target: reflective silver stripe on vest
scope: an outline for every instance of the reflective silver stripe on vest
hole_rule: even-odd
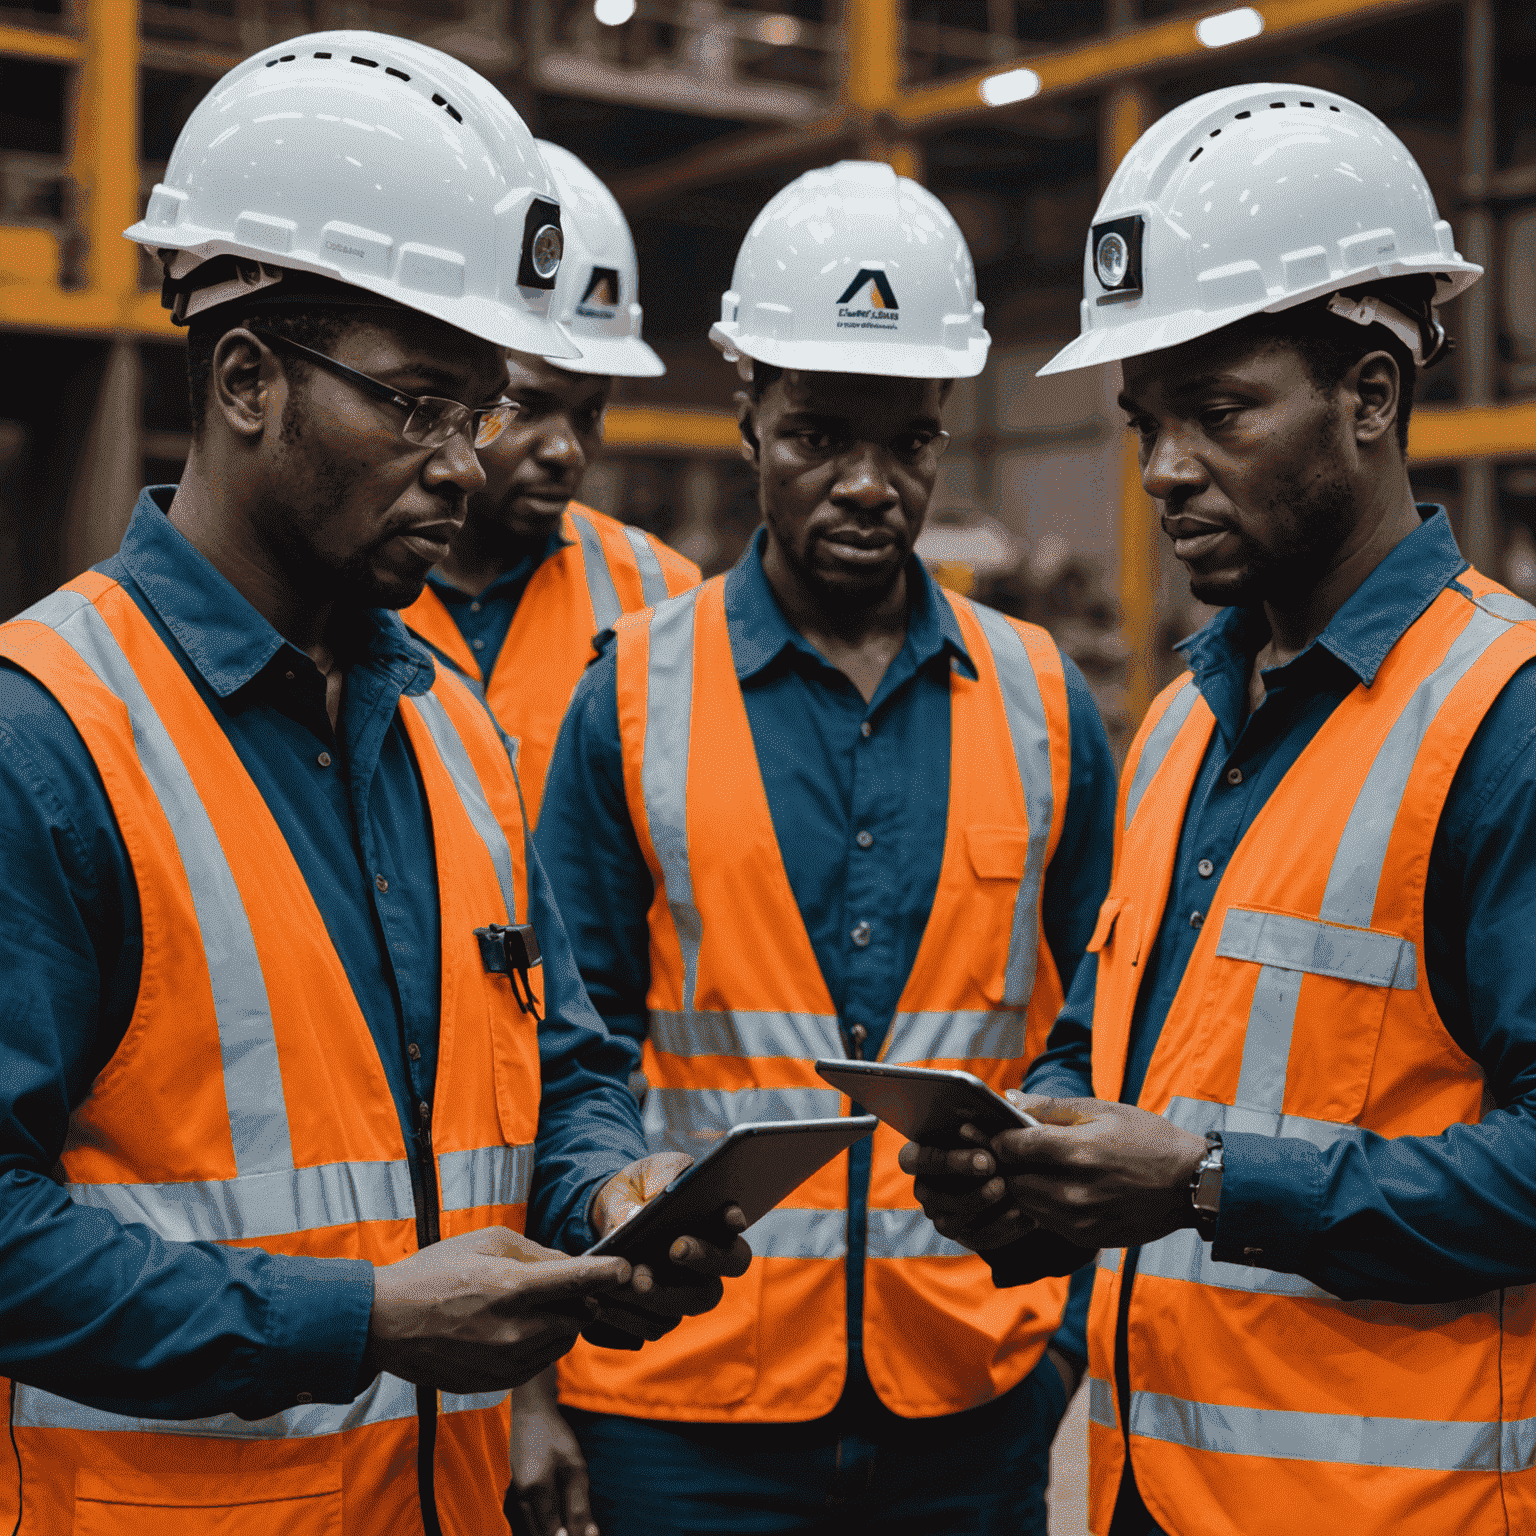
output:
[[[484,844],[493,864],[506,909],[506,919],[510,924],[518,922],[512,856],[505,831],[490,806],[488,798],[462,739],[440,700],[431,692],[408,699],[419,712],[447,770],[474,830]]]
[[[533,1171],[534,1147],[530,1144],[515,1146],[501,1145],[440,1153],[437,1158],[439,1172],[441,1208],[445,1211],[465,1210],[494,1205],[509,1206],[524,1204],[528,1199]]]
[[[1318,971],[1377,986],[1406,986],[1409,974],[1405,952],[1414,950],[1411,942],[1369,929],[1391,837],[1414,764],[1429,731],[1451,691],[1496,639],[1508,631],[1509,621],[1479,610],[1450,646],[1440,664],[1419,684],[1379,749],[1354,804],[1334,856],[1314,935],[1330,935],[1324,942],[1339,969]],[[1290,966],[1306,941],[1299,924],[1288,929],[1277,925],[1268,941],[1287,950],[1286,957],[1266,960],[1259,971],[1247,1026],[1236,1101],[1242,1107],[1278,1115],[1282,1108],[1302,970]],[[1398,949],[1389,980],[1368,981],[1364,972],[1385,970],[1394,943]],[[1237,938],[1258,941],[1252,931],[1253,913],[1238,916]],[[1356,930],[1342,939],[1330,924]],[[1361,974],[1348,975],[1345,959]],[[1222,942],[1227,940],[1228,923],[1223,924]]]
[[[1151,781],[1162,764],[1199,697],[1199,692],[1192,677],[1174,697],[1148,736],[1127,794],[1124,825],[1128,829]]]
[[[752,1010],[678,1012],[653,1009],[649,1015],[649,1039],[657,1051],[684,1057],[725,1056],[743,1058],[784,1057],[805,1060],[844,1054],[836,1018],[828,1015]]]
[[[1294,916],[1233,908],[1226,913],[1216,955],[1374,986],[1413,991],[1417,986],[1416,948],[1413,942],[1393,934],[1366,929],[1344,928]]]
[[[1039,903],[1054,809],[1049,728],[1040,688],[1023,639],[1003,614],[979,604],[970,608],[990,647],[1002,695],[1017,769],[1025,797],[1029,827],[1029,838],[1024,870],[1016,897],[1004,978],[1003,1006],[1021,1008],[1028,1003],[1034,985],[1039,935]]]
[[[1088,1415],[1090,1422],[1112,1429],[1116,1428],[1115,1415],[1115,1392],[1112,1382],[1096,1377],[1088,1377]]]
[[[1019,1060],[1024,1054],[1027,1017],[1024,1011],[953,1010],[949,1011],[896,1013],[879,1058],[886,1064],[919,1063],[936,1060]]]
[[[240,1176],[293,1169],[289,1127],[270,1008],[252,930],[232,873],[209,816],[171,738],[127,658],[99,611],[80,593],[59,590],[20,616],[52,628],[126,707],[140,764],[168,821],[189,884],[212,988],[235,1165]]]
[[[1509,622],[1536,622],[1536,607],[1510,592],[1492,592],[1473,599],[1474,605]]]
[[[654,607],[669,596],[665,576],[657,556],[644,535],[639,529],[625,524],[623,531],[634,553],[641,581],[643,602],[646,607]]]
[[[789,1208],[781,1206],[773,1209],[747,1230],[747,1239],[755,1257],[835,1260],[845,1258],[847,1213],[843,1210]]]
[[[1112,1273],[1119,1271],[1124,1250],[1115,1248],[1100,1250],[1096,1262],[1096,1267]]]
[[[231,1413],[193,1420],[163,1420],[117,1415],[16,1383],[14,1423],[23,1427],[114,1433],[129,1432],[240,1440],[304,1439],[332,1435],[366,1425],[416,1418],[417,1390],[413,1384],[382,1373],[352,1403],[341,1405],[315,1403],[299,1405],[261,1420],[244,1420]],[[440,1394],[442,1412],[476,1411],[497,1406],[507,1396],[506,1392],[468,1395]]]
[[[870,1208],[867,1213],[866,1250],[868,1257],[881,1259],[974,1257],[971,1251],[939,1234],[921,1210]]]
[[[569,515],[576,531],[583,554],[586,579],[597,632],[612,628],[623,612],[600,536],[590,518],[572,510]]]
[[[1495,641],[1509,630],[1510,622],[1486,611],[1477,611],[1451,645],[1441,663],[1419,685],[1376,755],[1338,845],[1320,912],[1323,920],[1367,929],[1370,925],[1390,839],[1414,763],[1428,732],[1448,695]]]
[[[650,622],[646,728],[642,762],[642,789],[652,843],[661,867],[666,896],[680,942],[684,970],[682,1010],[691,1013],[695,996],[702,922],[693,897],[687,833],[687,787],[693,687],[695,588],[656,609]]]
[[[754,1122],[833,1118],[840,1114],[841,1096],[835,1088],[756,1087],[733,1090],[715,1089],[686,1089],[652,1085],[646,1096],[642,1117],[650,1151],[679,1150],[698,1158],[735,1125]]]
[[[1536,1466],[1536,1417],[1504,1423],[1502,1427],[1502,1465],[1506,1472],[1526,1470]]]
[[[1492,1472],[1519,1470],[1500,1463],[1504,1444],[1529,1439],[1534,1420],[1508,1423],[1362,1417],[1193,1402],[1147,1392],[1132,1392],[1129,1433],[1206,1452],[1321,1463],[1449,1472]]]
[[[120,1222],[145,1224],[168,1241],[233,1241],[292,1235],[299,1232],[372,1221],[415,1221],[409,1165],[403,1160],[339,1163],[269,1172],[223,1180],[130,1184],[73,1184],[68,1187],[73,1203],[109,1211]]]

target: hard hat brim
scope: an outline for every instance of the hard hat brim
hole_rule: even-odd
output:
[[[1166,315],[1124,320],[1112,328],[1088,332],[1074,339],[1036,372],[1038,378],[1136,357],[1171,348],[1219,331],[1257,313],[1278,313],[1344,289],[1396,277],[1433,274],[1440,279],[1435,303],[1442,304],[1470,287],[1483,274],[1481,266],[1443,257],[1393,263],[1354,273],[1345,273],[1277,300],[1271,298],[1218,310],[1187,309]]]
[[[547,360],[573,373],[614,377],[647,378],[660,377],[666,373],[666,365],[655,351],[639,337],[596,337],[585,334],[572,338],[582,350],[579,360],[543,353]]]
[[[248,257],[274,266],[326,276],[393,301],[404,308],[424,313],[479,339],[510,349],[540,355],[562,363],[583,356],[564,328],[550,317],[532,314],[475,294],[452,297],[426,293],[379,277],[318,259],[313,253],[301,250],[278,253],[261,251],[203,232],[187,229],[172,231],[140,221],[123,232],[126,239],[153,249],[185,250],[205,260],[222,255]]]
[[[990,339],[985,335],[969,338],[966,350],[896,343],[867,344],[808,341],[782,341],[730,333],[717,321],[710,329],[709,340],[729,358],[737,353],[777,368],[816,372],[889,377],[950,379],[975,377],[985,369]]]

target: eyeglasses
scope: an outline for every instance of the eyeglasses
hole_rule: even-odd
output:
[[[434,449],[443,446],[457,433],[463,433],[477,450],[488,446],[499,437],[519,409],[518,403],[504,399],[489,407],[471,408],[449,398],[409,395],[279,333],[254,326],[250,329],[268,343],[298,354],[342,378],[372,398],[409,412],[400,434],[413,445]]]

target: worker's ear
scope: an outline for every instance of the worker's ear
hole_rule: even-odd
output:
[[[271,420],[279,420],[288,383],[273,351],[263,345],[252,332],[240,326],[225,333],[216,345],[211,368],[209,410],[217,413],[234,435],[255,440]]]
[[[741,449],[743,458],[754,467],[758,467],[760,447],[756,429],[755,406],[747,391],[738,391],[733,398],[737,409],[738,424],[742,439]]]

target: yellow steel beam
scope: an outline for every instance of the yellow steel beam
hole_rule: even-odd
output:
[[[139,6],[136,0],[87,0],[85,49],[71,153],[71,172],[85,199],[82,219],[88,243],[87,288],[94,294],[110,296],[120,310],[119,324],[126,322],[128,310],[138,298],[138,248],[122,238],[122,230],[137,220],[140,178],[139,151]]]
[[[1536,401],[1530,400],[1476,406],[1415,408],[1409,423],[1408,457],[1412,464],[1465,461],[1469,459],[1536,458]]]
[[[960,117],[985,116],[998,109],[987,106],[981,96],[982,81],[1010,69],[1027,66],[1040,78],[1040,89],[1029,102],[1098,89],[1152,70],[1206,61],[1244,58],[1327,32],[1335,32],[1447,3],[1443,0],[1255,0],[1253,7],[1265,20],[1264,32],[1256,38],[1212,51],[1197,40],[1194,26],[1200,19],[1232,7],[1217,0],[1199,10],[1096,36],[1066,50],[1021,57],[957,79],[920,86],[902,93],[887,108],[899,120],[912,125],[944,126]]]
[[[847,0],[845,13],[846,41],[846,62],[843,89],[844,99],[855,107],[871,113],[886,110],[898,97],[900,85],[900,35],[897,0]]]
[[[85,58],[86,44],[82,39],[75,36],[0,23],[0,56],[61,64],[77,64]]]
[[[735,415],[729,412],[660,407],[614,406],[606,412],[604,426],[604,445],[615,449],[712,454],[739,454],[742,442]]]
[[[1206,49],[1195,36],[1195,22],[1231,6],[1218,0],[1196,11],[1095,36],[1072,48],[1005,61],[967,76],[879,96],[882,81],[892,81],[884,40],[873,17],[862,14],[862,1],[850,18],[850,47],[868,48],[877,65],[870,84],[845,106],[801,125],[766,133],[757,129],[723,137],[702,148],[657,163],[612,183],[621,203],[631,215],[647,211],[673,196],[829,152],[871,116],[885,116],[908,134],[923,134],[999,111],[1026,115],[1035,104],[1102,88],[1152,72],[1224,59],[1250,59],[1274,48],[1447,4],[1452,0],[1256,0],[1266,24],[1262,36],[1218,50]],[[979,94],[982,81],[1003,71],[1026,66],[1041,76],[1041,90],[1028,100],[1002,108],[987,107]],[[850,63],[850,90],[856,76]]]

